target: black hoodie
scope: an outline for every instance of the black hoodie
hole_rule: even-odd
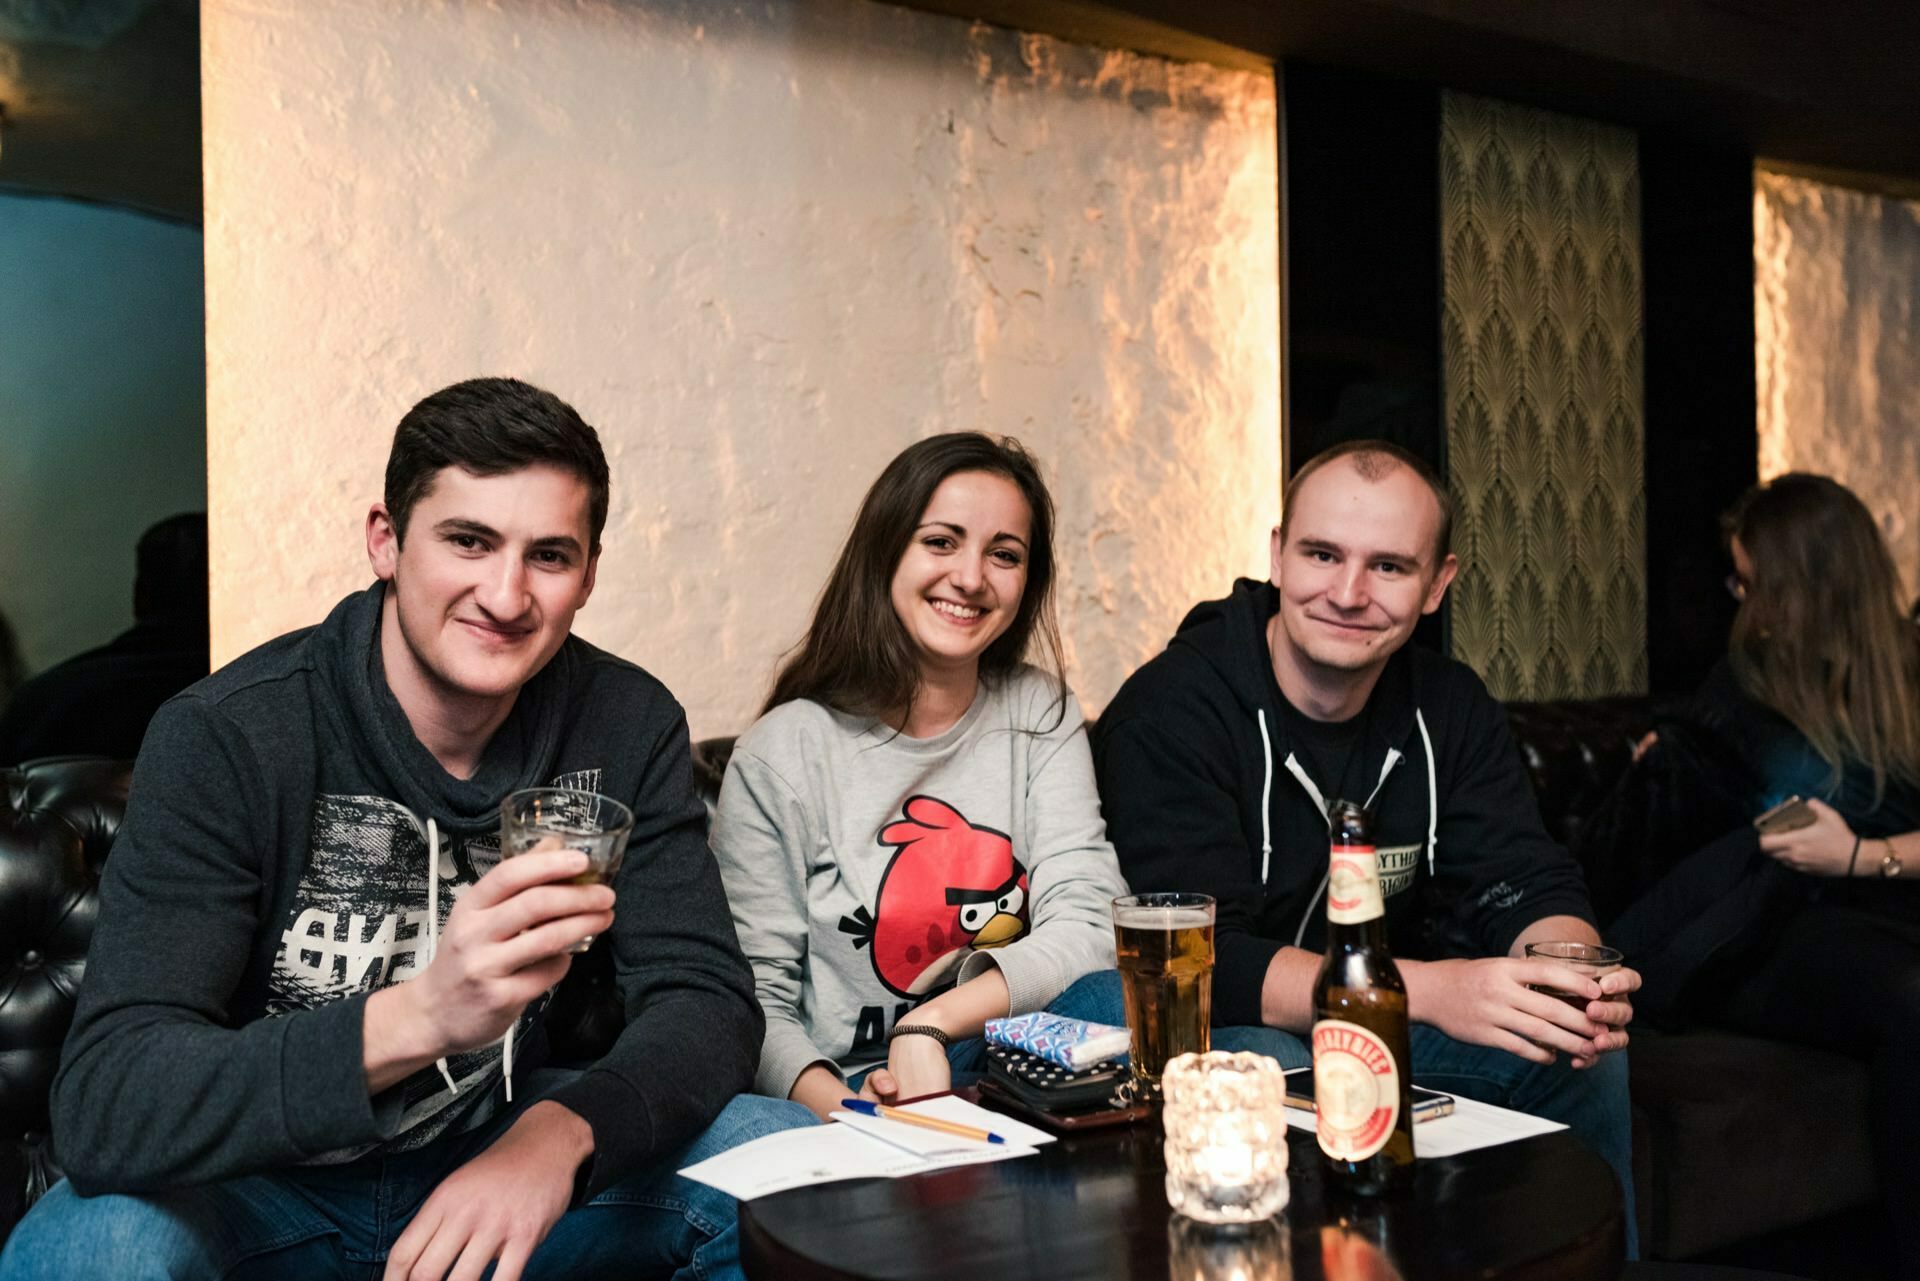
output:
[[[1318,952],[1324,945],[1324,892],[1329,843],[1324,804],[1290,741],[1265,631],[1278,606],[1277,588],[1242,578],[1229,597],[1194,607],[1165,651],[1129,677],[1099,721],[1093,745],[1105,818],[1126,878],[1136,892],[1180,890],[1208,893],[1218,900],[1213,1015],[1218,1026],[1259,1024],[1261,988],[1272,956],[1287,943]],[[1353,746],[1371,794],[1351,797],[1373,809],[1391,945],[1399,955],[1422,958],[1504,955],[1530,923],[1554,914],[1593,919],[1577,863],[1546,834],[1502,709],[1469,667],[1422,649],[1406,645],[1389,659],[1368,701],[1365,737]]]
[[[452,778],[417,738],[385,680],[378,645],[383,590],[378,584],[341,602],[321,625],[282,637],[237,660],[165,704],[153,720],[136,763],[127,815],[103,875],[99,922],[53,1096],[58,1155],[81,1193],[150,1191],[420,1144],[481,1122],[502,1104],[499,1044],[456,1055],[369,1099],[362,1063],[364,1005],[371,991],[421,971],[455,898],[498,861],[499,802],[514,789],[554,785],[603,791],[636,812],[609,940],[628,1023],[611,1052],[552,1097],[590,1123],[596,1150],[578,1192],[587,1196],[696,1135],[753,1077],[763,1026],[693,790],[686,720],[671,694],[642,670],[571,637],[524,687],[469,780]],[[516,1072],[537,1063],[544,999],[529,1007],[516,1032]]]

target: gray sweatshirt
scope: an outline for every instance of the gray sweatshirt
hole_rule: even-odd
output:
[[[458,1094],[430,1067],[371,1097],[363,1064],[364,1005],[374,991],[422,972],[453,902],[498,861],[499,804],[509,792],[539,784],[588,788],[616,796],[637,814],[606,945],[627,1023],[607,1055],[550,1097],[588,1121],[596,1143],[582,1200],[687,1143],[747,1084],[759,1044],[759,1018],[703,832],[683,713],[666,689],[640,669],[572,636],[522,690],[470,779],[450,777],[414,733],[379,663],[383,586],[346,598],[321,625],[272,640],[169,701],[153,719],[136,765],[128,811],[102,878],[99,922],[51,1101],[61,1161],[81,1194],[154,1192],[382,1151],[407,1151],[478,1125],[504,1105],[498,1043],[449,1057]],[[522,1067],[537,1068],[548,1002],[541,997],[521,1019]]]
[[[807,1066],[825,1060],[845,1076],[886,1060],[885,1033],[916,1004],[997,964],[1009,988],[1011,1014],[1041,1009],[1079,977],[1115,965],[1110,902],[1126,891],[1102,819],[1082,713],[1069,691],[1061,717],[1057,682],[1025,666],[1003,681],[985,683],[962,719],[939,737],[917,740],[807,700],[784,703],[757,721],[735,745],[711,834],[739,936],[768,1025],[755,1082],[757,1092],[784,1099]]]

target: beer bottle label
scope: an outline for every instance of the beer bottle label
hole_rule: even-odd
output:
[[[1315,1022],[1311,1033],[1318,1144],[1328,1156],[1345,1161],[1365,1160],[1380,1150],[1394,1132],[1400,1109],[1399,1067],[1381,1036],[1362,1026],[1345,1020],[1325,1019]]]
[[[1384,907],[1378,872],[1375,847],[1371,845],[1336,845],[1331,846],[1327,899],[1328,921],[1337,924],[1361,924],[1384,915]]]

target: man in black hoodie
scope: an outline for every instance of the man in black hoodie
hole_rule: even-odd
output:
[[[1525,959],[1527,942],[1599,939],[1577,864],[1545,832],[1501,709],[1469,667],[1406,644],[1419,617],[1437,610],[1458,566],[1448,547],[1452,511],[1443,485],[1419,459],[1385,442],[1352,442],[1317,455],[1293,479],[1271,547],[1271,583],[1239,580],[1230,596],[1192,609],[1166,651],[1132,675],[1100,718],[1094,749],[1107,826],[1132,889],[1203,891],[1218,900],[1213,1008],[1216,1048],[1257,1048],[1299,1067],[1311,1059],[1299,1035],[1312,1025],[1311,990],[1324,946],[1329,800],[1350,798],[1373,809],[1389,936],[1408,989],[1415,1074],[1423,1084],[1568,1122],[1608,1159],[1626,1187],[1632,1245],[1630,1126],[1623,1049],[1637,975],[1624,969],[1595,983],[1559,965]],[[1588,999],[1580,1010],[1528,985],[1563,989]]]
[[[597,436],[563,401],[521,382],[483,378],[427,397],[401,421],[365,536],[377,583],[343,600],[320,625],[270,641],[169,701],[154,718],[136,765],[127,816],[104,874],[99,925],[53,1096],[57,1153],[68,1174],[23,1221],[0,1260],[0,1278],[361,1275],[384,1263],[387,1277],[561,1277],[737,1273],[733,1200],[674,1171],[734,1143],[811,1119],[795,1105],[747,1096],[764,1027],[704,830],[682,709],[653,677],[569,634],[595,580],[610,479]],[[501,859],[498,814],[507,794],[543,785],[605,792],[636,814],[629,853],[614,886],[575,885],[586,856],[558,849]],[[543,1016],[575,943],[595,934],[609,947],[627,1022],[610,1052],[582,1072],[542,1068]],[[500,1041],[511,1029],[519,1063],[507,1080]]]

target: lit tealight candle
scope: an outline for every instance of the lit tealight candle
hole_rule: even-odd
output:
[[[1163,1076],[1166,1176],[1168,1203],[1179,1213],[1208,1223],[1247,1223],[1269,1218],[1284,1208],[1289,1198],[1283,1072],[1273,1059],[1257,1054],[1211,1052],[1203,1055],[1185,1054],[1170,1061]]]

